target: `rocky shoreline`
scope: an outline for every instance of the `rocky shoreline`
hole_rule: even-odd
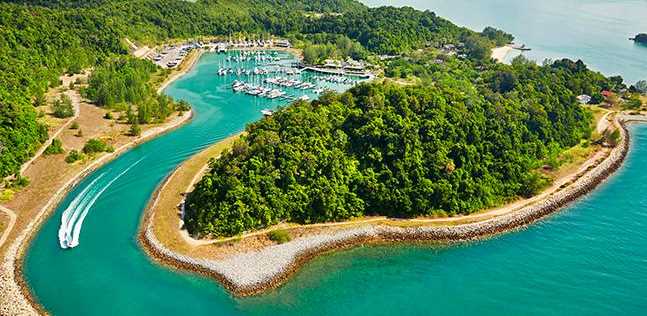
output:
[[[617,123],[621,136],[621,141],[600,163],[590,168],[575,181],[541,201],[510,213],[479,222],[454,226],[428,226],[404,228],[382,225],[369,225],[343,230],[328,234],[322,234],[300,238],[287,243],[271,246],[255,251],[237,255],[221,260],[197,259],[176,253],[164,246],[155,236],[153,232],[150,213],[164,184],[155,193],[144,214],[138,239],[149,255],[157,261],[174,268],[196,272],[216,279],[236,296],[247,296],[260,293],[268,289],[278,287],[304,264],[314,257],[328,251],[356,246],[361,244],[387,242],[435,242],[452,243],[487,238],[491,236],[522,228],[558,210],[594,189],[620,167],[628,152],[630,143],[630,136],[626,127],[626,121],[646,121],[640,118],[623,117]]]

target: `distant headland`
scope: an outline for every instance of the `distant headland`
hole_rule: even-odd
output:
[[[630,40],[637,42],[635,43],[643,44],[647,45],[647,33],[641,33],[637,35],[633,38],[630,38]]]

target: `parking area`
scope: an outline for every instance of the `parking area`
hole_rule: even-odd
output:
[[[172,45],[161,48],[163,49],[159,52],[155,52],[148,56],[155,63],[163,68],[174,68],[181,64],[183,60],[189,52],[197,47],[196,45]]]

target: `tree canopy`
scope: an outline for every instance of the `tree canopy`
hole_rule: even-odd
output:
[[[591,90],[595,91],[613,85],[613,81],[565,59],[542,67],[521,58],[509,66],[491,63],[477,67],[470,61],[451,58],[442,63],[419,65],[427,70],[424,84],[406,87],[387,83],[362,84],[343,94],[327,94],[312,103],[298,102],[247,128],[247,135],[233,145],[230,151],[211,163],[211,169],[188,196],[186,202],[185,225],[193,235],[229,236],[283,222],[311,223],[343,220],[362,215],[383,215],[397,217],[410,217],[439,214],[466,214],[502,203],[517,196],[531,196],[546,185],[546,180],[535,171],[555,148],[568,148],[591,135],[591,114],[578,105],[576,96]],[[408,59],[407,63],[418,64],[416,60]]]
[[[467,29],[459,27],[429,11],[418,11],[411,8],[369,8],[356,1],[342,0],[299,1],[293,0],[200,0],[195,2],[170,0],[16,0],[0,3],[0,69],[0,102],[2,114],[0,120],[0,176],[6,176],[17,172],[21,163],[27,160],[46,136],[46,128],[37,122],[35,111],[30,104],[40,104],[47,89],[58,85],[58,77],[65,72],[75,73],[86,67],[98,65],[97,70],[115,69],[114,57],[126,55],[128,47],[123,42],[124,38],[150,45],[171,38],[189,38],[199,36],[227,36],[231,34],[269,34],[293,38],[301,37],[315,45],[315,56],[320,56],[317,50],[328,45],[335,46],[335,55],[360,57],[368,52],[379,54],[389,53],[398,54],[424,47],[460,42],[463,36],[474,35],[491,44],[491,40]],[[130,97],[140,98],[142,85],[126,91],[116,86],[122,82],[103,80],[102,89],[112,89],[91,92],[99,103],[119,102]],[[143,122],[157,117],[145,109],[141,118]],[[137,79],[133,73],[129,79],[123,72],[120,77],[125,80]],[[157,103],[148,97],[150,107]],[[140,64],[135,70],[146,72]]]

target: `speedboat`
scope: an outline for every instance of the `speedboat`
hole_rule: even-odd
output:
[[[273,115],[273,111],[272,111],[268,109],[263,109],[262,111],[261,109],[261,113],[265,116],[268,117]]]

